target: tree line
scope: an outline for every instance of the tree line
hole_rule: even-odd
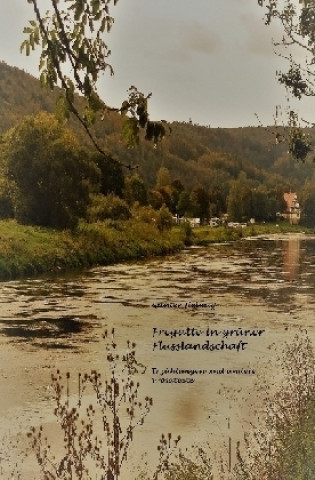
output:
[[[4,135],[1,143],[0,214],[2,218],[14,217],[21,223],[57,228],[75,228],[81,218],[91,223],[108,219],[128,220],[132,215],[146,215],[150,221],[160,222],[160,229],[171,226],[172,217],[199,217],[201,224],[208,224],[210,217],[221,217],[227,213],[230,220],[237,221],[247,221],[252,217],[260,221],[271,221],[276,219],[276,213],[284,211],[283,194],[286,185],[268,184],[247,174],[245,164],[228,156],[209,156],[210,160],[204,159],[204,165],[209,160],[208,173],[209,177],[200,176],[192,187],[188,187],[165,166],[158,167],[154,182],[151,188],[138,171],[129,172],[109,155],[82,147],[73,132],[64,125],[52,114],[41,112],[35,115],[26,117]],[[309,205],[313,197],[312,188],[304,188]],[[224,162],[232,171],[223,170]],[[216,169],[212,164],[216,161]]]

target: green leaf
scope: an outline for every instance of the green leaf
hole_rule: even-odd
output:
[[[28,42],[27,40],[24,40],[20,46],[20,53],[23,53],[24,48],[25,49]]]
[[[90,108],[95,112],[99,111],[103,109],[104,109],[104,103],[96,93],[92,91],[92,92],[88,100]]]
[[[91,124],[95,123],[96,118],[95,116],[95,112],[93,109],[89,108],[89,105],[87,105],[84,111],[83,118],[83,119],[88,126],[93,125]]]
[[[92,0],[91,4],[92,8],[92,11],[93,15],[97,15],[99,13],[100,7],[100,1],[98,0]]]
[[[74,17],[75,21],[79,21],[79,20],[82,15],[84,11],[84,2],[82,0],[78,0],[76,3],[75,13]]]
[[[84,95],[85,95],[89,97],[90,96],[92,91],[92,87],[90,82],[89,77],[87,74],[84,79],[83,86],[84,91]]]
[[[60,123],[64,123],[69,117],[70,116],[69,107],[68,103],[64,95],[60,95],[57,99],[56,104],[56,108],[55,113],[56,117]]]
[[[105,16],[102,20],[101,25],[99,29],[99,31],[103,33],[105,31],[106,25],[106,19]]]
[[[139,128],[137,119],[133,117],[129,117],[125,116],[124,121],[122,127],[122,131],[125,138],[127,142],[128,146],[133,148],[139,144]]]

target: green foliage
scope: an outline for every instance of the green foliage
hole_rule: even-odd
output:
[[[192,191],[191,198],[193,206],[193,213],[195,217],[200,218],[200,223],[203,224],[209,221],[210,215],[210,199],[208,191],[202,186],[198,186]]]
[[[142,221],[149,224],[156,224],[157,216],[158,212],[150,206],[142,206],[136,205],[133,211],[133,216],[141,221]]]
[[[162,232],[166,230],[170,230],[172,226],[173,222],[172,215],[168,208],[164,205],[163,204],[158,213],[156,224],[160,232]]]
[[[16,189],[12,199],[17,219],[23,223],[61,228],[72,228],[76,226],[80,218],[85,216],[86,211],[89,201],[89,195],[91,188],[91,182],[95,183],[98,179],[98,174],[94,165],[88,161],[88,156],[79,146],[72,133],[61,126],[53,116],[41,112],[36,116],[26,118],[6,135],[4,141],[4,154],[6,159],[9,178],[14,182]]]
[[[177,210],[179,215],[182,216],[188,216],[192,215],[193,209],[193,203],[188,192],[184,191],[180,193],[177,205]]]
[[[302,129],[294,127],[290,132],[289,141],[289,151],[294,159],[300,160],[304,162],[307,156],[312,150],[312,146],[309,135],[306,134]]]
[[[257,186],[257,188],[253,188],[252,182],[243,175],[241,175],[236,181],[232,182],[228,197],[227,198],[227,210],[230,220],[240,222],[247,221],[251,218],[254,218],[258,221],[271,221],[276,219],[276,213],[284,211],[283,197],[284,187],[278,192],[274,190],[270,190],[262,185]]]
[[[153,141],[156,146],[158,142],[158,141],[164,138],[166,131],[164,125],[162,124],[167,122],[149,122],[147,123],[145,139],[149,141]]]
[[[301,99],[303,95],[307,95],[307,85],[306,81],[302,78],[300,69],[295,66],[291,66],[290,70],[286,73],[281,73],[278,78],[280,83],[285,85],[289,89],[291,90],[294,97]]]
[[[166,133],[165,126],[166,122],[162,121],[158,122],[153,122],[149,120],[148,107],[148,100],[152,94],[146,96],[138,90],[135,86],[131,86],[128,91],[129,95],[128,100],[124,101],[120,109],[123,117],[123,124],[122,129],[129,148],[133,148],[139,145],[141,128],[145,130],[145,139],[152,142],[153,140],[155,147],[159,141],[163,139]]]
[[[149,211],[147,217],[135,218],[125,221],[115,221],[111,220],[89,224],[81,222],[75,231],[60,231],[47,228],[21,225],[12,220],[6,221],[0,221],[0,280],[12,279],[24,276],[33,276],[45,272],[58,272],[92,266],[98,264],[104,265],[146,257],[169,254],[182,248],[183,241],[176,231],[165,231],[161,234],[156,226],[155,221],[149,220]]]
[[[9,66],[3,62],[0,62],[0,134],[4,134],[8,129],[13,127],[24,116],[37,113],[41,110],[45,110],[53,112],[58,95],[57,91],[49,94],[40,88],[39,81],[24,71],[14,67]]]
[[[104,265],[146,257],[169,254],[177,251],[183,248],[187,236],[181,227],[175,227],[170,230],[159,232],[156,225],[156,219],[158,212],[149,207],[140,207],[133,211],[134,217],[127,221],[115,221],[111,220],[89,224],[81,222],[76,231],[60,231],[47,228],[21,225],[12,220],[0,220],[0,280],[5,280],[51,272],[57,272],[96,265]],[[208,227],[194,228],[192,239],[194,245],[207,245],[214,242],[220,242],[236,240],[240,237],[239,230],[222,227],[214,228]],[[284,223],[278,226],[267,224],[256,225],[243,229],[243,235],[258,235],[270,233],[301,232],[301,226]],[[303,232],[308,230],[303,226]],[[310,234],[315,230],[311,229]]]
[[[190,246],[193,244],[194,234],[193,229],[190,223],[191,222],[186,221],[182,223],[180,227],[184,237],[184,242],[186,246]]]
[[[91,203],[88,209],[87,215],[88,221],[92,223],[94,222],[103,221],[107,219],[120,220],[127,220],[131,217],[131,213],[128,204],[122,199],[114,194],[111,193],[106,196],[100,194],[92,196]]]
[[[283,207],[275,208],[280,201],[284,191],[296,190],[300,199],[300,191],[305,183],[312,175],[313,166],[308,161],[296,163],[287,153],[288,147],[286,142],[275,143],[269,132],[261,128],[213,129],[187,123],[173,123],[171,136],[166,136],[156,149],[149,142],[143,142],[136,148],[128,149],[123,141],[121,131],[123,118],[119,113],[107,111],[102,122],[98,119],[92,129],[103,148],[103,154],[95,154],[92,159],[97,161],[98,168],[102,171],[101,180],[103,184],[101,191],[106,194],[112,191],[119,196],[123,195],[130,206],[137,202],[141,204],[151,203],[158,211],[164,203],[173,214],[196,216],[196,204],[194,212],[191,192],[201,185],[209,194],[209,208],[211,216],[220,216],[227,212],[227,200],[233,181],[237,179],[241,171],[246,173],[251,191],[252,205],[257,219],[268,220],[272,218],[276,211],[283,211]],[[62,92],[58,91],[45,96],[38,87],[38,82],[27,74],[0,63],[0,132],[4,131],[8,125],[13,125],[25,114],[43,107],[53,112],[56,99]],[[129,186],[122,193],[123,173],[120,164],[131,165],[139,165],[137,172],[142,184],[137,189]],[[171,179],[176,178],[182,186],[179,190],[171,184],[149,192],[154,187],[161,165],[168,170]],[[306,131],[302,130],[302,139],[306,145],[312,145],[314,133],[310,130]],[[289,130],[279,129],[284,138],[289,139]],[[301,146],[292,138],[292,148]],[[298,133],[299,121],[292,116]],[[71,119],[68,124],[78,131]],[[81,135],[80,140],[87,142],[86,137]],[[9,184],[6,192],[13,193]],[[84,102],[77,100],[81,109]],[[136,102],[133,113],[137,115]],[[23,93],[19,86],[23,83]],[[129,112],[126,117],[130,118]],[[276,189],[278,194],[274,195]]]
[[[227,201],[227,210],[229,218],[234,221],[240,222],[248,220],[252,215],[251,194],[251,190],[246,178],[240,178],[232,183],[232,184]]]
[[[5,163],[4,147],[3,143],[0,143],[0,219],[10,218],[14,218],[14,210],[11,198],[12,194],[12,183],[8,178],[6,161]]]
[[[129,147],[134,147],[138,145],[139,143],[139,129],[138,122],[137,118],[125,116],[123,120],[122,131],[125,138]]]
[[[274,21],[278,21],[282,27],[283,31],[282,39],[278,42],[274,41],[274,45],[278,48],[285,47],[279,50],[279,56],[288,61],[289,65],[288,71],[278,73],[278,79],[280,83],[284,85],[288,92],[292,97],[300,100],[304,97],[315,97],[315,92],[314,85],[315,71],[314,66],[315,62],[315,35],[314,22],[315,4],[314,0],[300,0],[299,4],[288,0],[269,0],[266,12],[266,25],[270,25]],[[298,124],[298,113],[290,108],[288,112],[288,124],[290,129],[288,137],[289,150],[295,159],[304,161],[308,155],[313,149],[310,139],[303,131]],[[309,121],[303,120],[304,125],[314,126],[313,120]],[[263,6],[265,2],[264,0],[258,0],[258,5]]]
[[[314,182],[310,182],[304,186],[301,192],[301,198],[300,200],[303,206],[301,216],[301,223],[309,227],[315,227],[315,186]]]
[[[64,5],[55,0],[51,0],[52,10],[42,12],[38,0],[29,0],[33,7],[36,19],[30,21],[24,32],[27,36],[21,45],[21,52],[25,51],[27,57],[36,47],[41,50],[39,66],[41,83],[51,89],[59,86],[64,93],[59,97],[57,104],[58,118],[63,119],[68,118],[70,114],[74,114],[84,128],[88,136],[99,153],[106,155],[91,127],[98,117],[103,117],[109,111],[113,110],[119,112],[123,115],[123,131],[129,147],[138,146],[140,129],[145,129],[145,138],[156,143],[165,135],[165,128],[162,122],[150,122],[148,113],[147,101],[151,94],[146,97],[133,86],[130,87],[128,100],[124,101],[120,108],[109,108],[99,95],[97,88],[97,82],[106,69],[113,75],[113,70],[107,59],[111,52],[104,40],[105,33],[110,33],[114,20],[109,11],[111,0],[70,0]],[[85,101],[80,107],[75,101],[75,91],[79,92]],[[114,6],[118,0],[114,0]]]
[[[102,33],[111,31],[113,20],[109,13],[109,6],[110,0],[90,2],[86,0],[75,1],[70,0],[65,10],[56,2],[52,1],[53,11],[41,14],[37,0],[30,0],[37,20],[31,20],[28,26],[24,28],[24,33],[29,37],[21,44],[21,51],[25,50],[27,55],[38,46],[42,48],[39,66],[43,83],[52,88],[60,82],[70,100],[75,87],[90,101],[95,93],[95,86],[99,73],[110,67],[107,58],[110,52],[103,39]],[[62,64],[69,62],[73,70],[73,80],[62,73]]]
[[[150,190],[148,196],[149,203],[155,210],[159,210],[165,202],[165,194],[164,197],[161,191],[154,190]],[[167,200],[166,203],[168,203]]]
[[[121,166],[115,161],[114,161],[110,155],[105,156],[99,153],[95,153],[91,155],[91,160],[95,162],[101,173],[100,184],[100,191],[103,195],[114,194],[118,196],[122,196],[125,182],[123,171]]]
[[[245,172],[254,189],[263,184],[270,193],[277,187],[282,187],[282,193],[290,188],[298,192],[312,175],[313,165],[309,162],[294,162],[288,152],[288,146],[286,141],[276,143],[277,138],[266,129],[252,127],[233,129],[216,129],[185,123],[173,123],[171,136],[166,135],[156,148],[149,142],[143,142],[136,148],[128,149],[121,135],[122,117],[118,112],[107,111],[102,121],[97,119],[92,129],[104,152],[112,152],[110,156],[125,165],[138,165],[138,174],[143,179],[146,191],[155,187],[157,174],[162,165],[168,169],[171,177],[179,180],[189,196],[196,186],[203,186],[209,192],[211,215],[218,215],[226,213],[226,202],[231,182],[236,179],[241,171]],[[39,88],[39,82],[24,72],[0,63],[0,133],[4,133],[8,127],[14,126],[23,116],[42,109],[54,111],[56,99],[63,93],[57,89],[55,92],[45,92]],[[171,181],[171,190],[168,191],[169,199],[162,195],[155,199],[156,208],[160,208],[164,202],[174,214],[179,200],[173,199],[174,189]],[[277,132],[288,140],[290,130],[278,127]],[[303,130],[307,141],[313,143],[313,130]],[[77,123],[70,119],[68,125],[80,134]],[[87,136],[80,135],[80,140],[90,147]],[[84,105],[83,99],[76,98],[81,110]],[[122,176],[117,175],[117,186]],[[115,177],[110,174],[108,180]],[[104,158],[109,157],[107,153]]]
[[[14,210],[11,199],[8,195],[4,194],[5,195],[0,195],[0,218],[3,219],[13,218],[14,214]]]
[[[148,204],[148,195],[146,187],[144,182],[142,178],[138,175],[133,175],[125,178],[125,186],[123,194],[126,201],[131,207],[135,203],[139,204],[139,205],[143,206]]]
[[[229,228],[225,226],[222,226],[214,228],[206,226],[194,229],[193,232],[193,245],[206,246],[210,244],[215,243],[227,242],[236,241],[246,235],[241,228]],[[264,228],[263,231],[267,231]],[[255,234],[252,231],[251,234]]]
[[[169,169],[165,168],[166,167],[161,167],[158,171],[156,177],[156,183],[155,188],[158,190],[165,187],[170,186],[172,179],[171,180],[171,175]]]

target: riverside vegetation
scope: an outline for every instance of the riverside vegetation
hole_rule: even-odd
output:
[[[195,245],[204,246],[211,243],[233,241],[252,235],[297,232],[312,232],[313,230],[290,225],[286,223],[253,225],[245,228],[232,228],[220,227],[216,228],[202,227],[193,229],[187,224],[159,230],[157,221],[148,223],[145,219],[137,219],[133,218],[125,221],[115,221],[111,220],[90,224],[81,222],[75,231],[65,230],[61,231],[37,226],[30,226],[18,224],[15,220],[0,220],[0,277],[1,281],[22,277],[39,275],[45,273],[53,273],[99,265],[103,265],[161,255],[166,255],[176,252],[188,245]]]
[[[57,272],[86,267],[99,264],[103,265],[150,256],[168,254],[178,250],[184,245],[179,235],[168,232],[160,232],[155,225],[151,225],[142,221],[108,222],[97,224],[89,224],[81,223],[75,231],[61,231],[40,227],[20,225],[14,220],[0,222],[1,237],[0,242],[0,279],[4,280],[50,272]]]

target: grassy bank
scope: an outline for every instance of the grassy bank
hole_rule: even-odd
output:
[[[180,250],[183,246],[183,242],[179,233],[169,232],[160,233],[154,225],[138,221],[132,221],[95,224],[81,224],[76,232],[58,231],[37,227],[20,225],[13,221],[0,221],[0,280],[5,280],[28,276],[38,275],[42,273],[77,269],[99,264],[103,265],[145,257],[168,254]]]
[[[20,225],[13,221],[0,221],[0,280],[6,280],[29,276],[33,276],[48,272],[58,272],[98,265],[105,265],[130,260],[173,253],[183,248],[185,244],[204,245],[219,242],[234,241],[246,236],[275,233],[302,232],[306,230],[298,226],[291,226],[287,224],[275,225],[256,225],[244,228],[213,228],[205,227],[197,228],[191,231],[179,227],[160,233],[154,225],[134,219],[126,222],[107,222],[95,224],[81,224],[76,232],[59,231],[37,227]]]

